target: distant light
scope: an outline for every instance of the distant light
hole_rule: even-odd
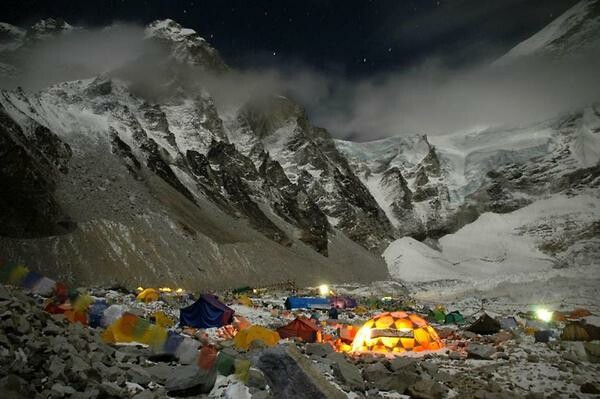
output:
[[[257,294],[258,292],[258,290],[256,289],[254,289],[252,290],[254,294]]]
[[[168,287],[160,287],[159,290],[161,292],[172,292],[172,289]]]
[[[543,308],[540,308],[536,310],[536,317],[541,320],[545,322],[549,322],[551,321],[553,316],[553,312]]]
[[[321,296],[327,296],[329,293],[330,292],[329,287],[327,284],[323,284],[319,286],[319,292]]]
[[[143,287],[137,287],[138,292],[139,291],[143,291],[144,290]]]
[[[181,292],[182,294],[183,290],[182,288],[178,288],[176,291],[176,293],[180,294]]]

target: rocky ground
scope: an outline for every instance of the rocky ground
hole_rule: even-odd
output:
[[[537,343],[520,328],[484,336],[470,332],[456,325],[435,326],[447,346],[443,350],[419,355],[388,358],[376,355],[351,355],[337,352],[327,343],[306,344],[285,339],[271,348],[256,341],[246,353],[236,350],[230,340],[219,337],[214,328],[201,332],[198,346],[213,344],[221,353],[239,361],[249,361],[252,367],[242,379],[219,366],[205,372],[194,363],[155,353],[143,345],[134,344],[111,346],[104,343],[100,337],[102,330],[69,323],[61,316],[46,314],[41,307],[43,299],[13,288],[0,286],[0,390],[3,398],[119,398],[123,397],[156,398],[180,396],[212,398],[491,398],[586,398],[600,394],[600,343],[553,340],[547,343]],[[254,298],[255,307],[232,304],[237,314],[245,317],[252,323],[274,328],[285,324],[295,316],[278,310],[286,295],[279,291]],[[159,309],[176,318],[179,302],[161,300],[148,304],[136,303],[132,294],[101,290],[93,293],[112,303],[119,303],[131,312],[144,316]],[[360,324],[379,309],[359,316],[348,310],[341,314],[340,323]],[[598,321],[593,316],[587,319],[590,324]],[[334,332],[333,328],[327,325],[324,332]]]

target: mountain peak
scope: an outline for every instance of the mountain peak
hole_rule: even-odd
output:
[[[146,28],[145,34],[147,39],[155,40],[167,46],[176,60],[182,63],[195,66],[200,66],[213,71],[220,72],[228,69],[217,50],[213,47],[193,29],[185,28],[174,20],[169,19],[155,21],[149,24]]]

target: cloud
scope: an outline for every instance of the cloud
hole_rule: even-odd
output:
[[[133,89],[152,101],[165,101],[165,96],[171,100],[179,96],[182,87],[191,95],[198,95],[201,87],[214,97],[220,112],[231,113],[251,97],[268,93],[285,94],[306,107],[313,124],[327,128],[334,136],[364,141],[395,135],[422,134],[436,135],[482,127],[502,125],[513,126],[542,121],[600,100],[600,84],[597,72],[600,68],[600,55],[596,54],[581,55],[577,58],[555,60],[541,59],[526,59],[503,67],[493,67],[486,61],[456,69],[448,68],[443,60],[432,58],[415,67],[376,75],[365,79],[353,79],[316,70],[298,62],[281,69],[254,69],[214,75],[194,67],[185,67],[171,63],[165,50],[152,47],[145,41],[142,27],[130,25],[115,25],[105,29],[88,30],[62,36],[32,46],[20,60],[24,75],[9,82],[13,85],[20,84],[31,90],[40,89],[52,83],[91,77],[105,73],[131,81]]]
[[[108,72],[137,58],[144,52],[147,45],[143,39],[143,28],[135,25],[127,24],[116,24],[102,29],[79,29],[42,40],[32,41],[15,56],[10,60],[21,73],[17,76],[1,82],[3,87],[14,87],[18,85],[30,90],[39,90],[57,82],[86,78]]]
[[[310,107],[317,122],[331,129],[336,136],[367,140],[389,136],[415,133],[435,135],[487,126],[513,126],[536,122],[555,117],[562,113],[583,107],[600,100],[600,79],[597,73],[600,67],[600,56],[595,54],[571,59],[556,60],[540,59],[531,59],[501,67],[493,67],[486,64],[464,68],[460,70],[448,70],[438,63],[431,61],[409,71],[391,73],[358,82],[335,82],[332,96],[322,100],[327,106]],[[334,110],[336,102],[342,104],[344,112],[320,112]]]

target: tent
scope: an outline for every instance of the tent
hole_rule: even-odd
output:
[[[299,308],[303,308],[307,309],[315,307],[329,307],[330,302],[327,298],[315,297],[288,297],[285,302],[286,309],[290,310]]]
[[[448,324],[460,324],[465,322],[465,320],[461,313],[458,311],[452,311],[445,316],[445,323]]]
[[[560,339],[566,341],[590,341],[591,339],[590,334],[582,323],[576,322],[572,322],[565,326],[563,330]]]
[[[281,338],[285,338],[298,337],[302,339],[307,342],[311,342],[320,341],[320,337],[321,333],[319,329],[316,324],[307,319],[303,318],[297,318],[285,326],[279,328],[277,331]]]
[[[520,326],[519,325],[517,321],[514,317],[507,317],[500,319],[500,324],[502,329],[507,330],[512,330],[516,329]]]
[[[273,346],[277,344],[280,339],[280,337],[277,332],[261,326],[255,325],[250,327],[242,330],[237,333],[234,339],[234,345],[237,349],[248,350],[254,341],[261,341],[268,346]]]
[[[437,309],[430,310],[427,317],[429,321],[438,323],[439,324],[444,324],[446,321],[446,316],[443,310],[439,308],[435,308]]]
[[[147,288],[142,291],[137,295],[136,299],[142,302],[152,302],[158,300],[160,297],[160,293],[158,290],[151,288]]]
[[[346,296],[338,296],[330,298],[330,304],[339,309],[347,309],[356,308],[357,304],[356,300],[350,297]]]
[[[404,312],[386,312],[375,316],[375,317],[364,324],[356,334],[355,338],[352,344],[352,351],[355,352],[369,351],[370,352],[398,354],[410,351],[417,352],[427,350],[436,350],[441,349],[444,345],[436,332],[424,319],[417,315]]]
[[[233,319],[234,311],[230,308],[218,300],[216,296],[208,294],[203,294],[195,303],[185,308],[180,309],[180,325],[198,328],[205,328],[220,327],[231,323]]]
[[[485,335],[489,335],[494,334],[500,331],[501,327],[500,322],[490,316],[486,313],[483,313],[483,315],[467,328],[467,330],[478,334]]]

